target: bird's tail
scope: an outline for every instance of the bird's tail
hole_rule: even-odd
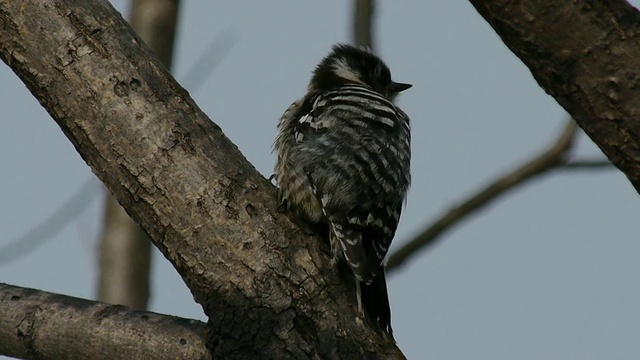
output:
[[[393,333],[391,325],[391,313],[386,282],[384,265],[381,264],[372,282],[368,286],[365,282],[360,282],[361,299],[364,312],[368,322],[375,328],[381,332],[389,335],[393,340]]]

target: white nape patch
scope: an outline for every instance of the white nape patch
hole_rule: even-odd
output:
[[[347,80],[352,81],[359,84],[366,85],[360,78],[358,72],[353,69],[347,62],[345,59],[338,59],[333,66],[334,72],[337,76]]]

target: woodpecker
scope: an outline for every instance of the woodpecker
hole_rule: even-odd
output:
[[[308,223],[328,225],[334,264],[347,263],[355,282],[358,309],[370,322],[392,335],[390,311],[383,262],[396,231],[410,182],[410,118],[395,104],[398,94],[413,85],[392,81],[390,71],[386,64],[369,49],[338,43],[315,68],[305,95],[290,106],[280,119],[274,147],[277,157],[274,174],[282,207],[295,213]]]

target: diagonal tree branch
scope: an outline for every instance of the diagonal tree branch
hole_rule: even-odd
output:
[[[64,203],[59,206],[45,219],[20,236],[6,244],[0,246],[0,267],[23,257],[47,242],[51,239],[63,229],[74,219],[84,212],[96,197],[100,189],[98,181],[91,177],[82,184],[74,195]]]
[[[569,118],[563,130],[555,141],[545,150],[512,171],[500,177],[459,205],[451,209],[431,224],[415,238],[404,245],[390,256],[387,267],[390,271],[398,268],[412,257],[417,255],[419,251],[433,244],[448,230],[460,222],[468,219],[469,215],[498,199],[502,195],[547,172],[552,169],[563,166],[576,136],[577,126],[574,120]]]
[[[470,2],[499,35],[503,41],[524,63],[531,71],[538,84],[567,110],[590,138],[594,141],[613,164],[626,174],[636,190],[640,191],[640,78],[636,69],[640,68],[640,40],[637,35],[640,31],[640,13],[625,0],[598,1],[588,0],[525,0],[516,2],[507,0],[470,0]]]
[[[96,302],[25,288],[0,283],[0,354],[19,358],[66,359],[210,359],[210,355],[205,346],[206,336],[206,324],[195,320],[185,319]],[[73,351],[68,350],[72,341]]]
[[[119,304],[141,309],[147,309],[150,292],[151,242],[147,235],[126,213],[114,197],[107,193],[107,198],[105,203],[103,232],[100,242],[100,266],[98,286],[98,300],[115,304]],[[171,69],[174,46],[176,24],[178,16],[179,0],[131,0],[131,7],[130,24],[167,69]]]
[[[107,1],[69,0],[0,2],[0,56],[22,80],[59,125],[81,155],[129,213],[147,232],[155,244],[178,271],[208,316],[211,338],[208,345],[214,357],[257,358],[334,358],[344,356],[391,359],[404,358],[395,344],[378,336],[372,329],[357,322],[357,311],[347,289],[329,265],[326,246],[302,232],[285,216],[278,213],[274,187],[251,166],[238,150],[206,116],[152,55]]]
[[[617,0],[608,2],[528,0],[515,3],[507,1],[469,0],[491,25],[505,43],[531,70],[538,83],[562,105],[601,149],[614,165],[624,172],[636,189],[640,191],[640,124],[637,117],[640,110],[637,100],[640,95],[638,88],[638,77],[633,70],[639,65],[640,45],[635,35],[639,30],[640,13],[625,1]],[[495,186],[511,182],[515,185],[537,173],[528,174],[522,173],[530,164],[500,179],[461,205],[444,214],[417,237],[392,255],[387,266],[392,269],[400,265],[416,251],[434,242],[436,238],[450,227],[503,191],[495,192]],[[574,161],[551,167],[558,170],[574,170],[607,167],[607,162],[591,162]],[[514,182],[513,175],[528,175]]]

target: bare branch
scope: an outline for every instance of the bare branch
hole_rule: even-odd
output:
[[[600,148],[609,160],[625,174],[637,191],[640,191],[640,110],[640,77],[635,69],[640,68],[640,49],[636,36],[640,31],[640,12],[625,0],[598,1],[580,0],[526,0],[515,2],[507,0],[469,0],[473,6],[494,29],[511,51],[523,61],[541,87],[558,101],[577,122],[584,131]]]
[[[589,170],[612,169],[616,169],[613,165],[609,160],[605,159],[583,159],[581,160],[573,160],[568,162],[557,168],[557,170],[563,171],[582,171]]]
[[[627,70],[640,67],[640,47],[628,39],[634,39],[640,23],[640,13],[625,1],[617,0],[605,2],[538,0],[519,1],[516,5],[506,0],[469,0],[497,32],[505,43],[530,69],[539,84],[565,108],[612,162],[617,167],[625,173],[636,189],[640,191],[640,126],[638,116],[640,109],[636,100],[640,95],[639,78]],[[417,250],[431,244],[439,235],[490,199],[486,197],[500,188],[502,182],[511,179],[512,184],[518,184],[540,173],[535,173],[523,178],[513,178],[514,174],[527,169],[526,165],[494,183],[463,204],[451,210],[389,258],[389,268],[397,267]],[[606,167],[604,163],[592,163],[570,162],[559,167],[557,163],[551,168],[562,170]]]
[[[60,295],[0,283],[0,354],[14,357],[31,359],[211,359],[205,346],[206,334],[206,325],[199,321],[164,315]]]
[[[374,49],[373,28],[373,24],[375,12],[375,0],[354,0],[353,19],[353,44],[356,45],[369,47],[372,51]]]
[[[572,146],[578,126],[573,119],[569,118],[564,129],[550,147],[512,171],[497,179],[459,205],[448,211],[431,224],[415,238],[393,253],[390,257],[386,268],[390,271],[398,268],[411,257],[417,255],[418,251],[434,244],[437,239],[453,226],[466,219],[471,214],[494,201],[503,194],[552,169],[563,165]]]
[[[28,254],[52,238],[69,224],[74,219],[80,214],[85,211],[97,196],[100,190],[99,183],[96,179],[92,177],[84,182],[70,199],[60,206],[46,219],[16,239],[4,245],[0,246],[0,266],[4,265],[17,260]]]
[[[238,42],[239,36],[233,29],[228,29],[216,35],[211,41],[210,41],[202,54],[201,53],[189,68],[188,72],[182,77],[181,83],[192,93],[199,89],[205,82],[208,77],[230,51]]]

